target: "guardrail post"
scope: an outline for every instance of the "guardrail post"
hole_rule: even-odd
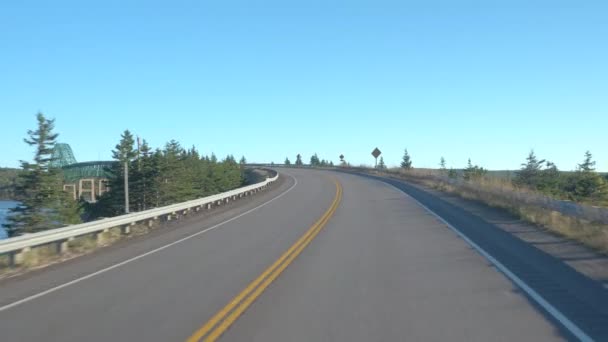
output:
[[[31,253],[31,247],[25,247],[23,249],[9,253],[9,263],[11,267],[14,267],[24,263],[25,260],[28,254]]]
[[[106,235],[108,235],[109,231],[109,229],[103,229],[103,230],[97,233],[96,236],[96,241],[98,246],[104,244],[106,240]]]
[[[121,229],[121,233],[125,235],[127,235],[131,233],[131,225],[133,224],[128,224],[124,226]]]
[[[69,249],[69,242],[73,240],[74,238],[72,237],[70,238],[58,241],[56,244],[56,253],[60,255],[66,253]]]
[[[202,203],[197,200],[192,202],[185,202],[181,205],[173,205],[168,208],[175,211],[165,214],[159,215],[161,211],[155,208],[137,218],[127,218],[127,220],[121,220],[122,224],[108,225],[107,223],[112,222],[112,218],[107,218],[103,220],[105,222],[95,222],[81,225],[90,228],[99,224],[98,229],[106,228],[101,231],[97,230],[92,233],[93,241],[98,245],[104,245],[113,240],[114,235],[114,229],[117,229],[116,233],[130,234],[132,230],[131,226],[135,224],[137,219],[142,225],[146,224],[151,228],[157,220],[166,218],[167,221],[178,219],[182,215],[188,215],[194,211],[198,212],[205,209],[210,210],[216,205],[219,206],[254,194],[267,188],[273,182],[267,181],[256,184],[253,189],[247,186],[247,190],[238,192],[230,191],[199,199],[209,201],[205,203],[193,205],[192,203]],[[4,256],[6,255],[11,266],[22,264],[26,266],[36,263],[40,252],[36,246],[45,245],[51,248],[55,247],[58,254],[69,252],[71,242],[75,238],[70,235],[63,235],[60,237],[54,237],[49,233],[47,237],[46,231],[32,234],[32,243],[28,245],[24,244],[19,244],[11,249],[5,248]],[[40,257],[46,256],[46,253],[40,253]]]

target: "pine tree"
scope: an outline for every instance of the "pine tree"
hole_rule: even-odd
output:
[[[289,159],[289,158],[286,157],[285,161],[284,162],[285,165],[291,165],[291,163]]]
[[[448,172],[448,177],[451,179],[457,179],[458,177],[458,172],[452,168],[450,168]]]
[[[447,175],[448,173],[446,166],[446,161],[444,157],[442,156],[440,159],[440,164],[439,162],[440,170],[440,174],[443,176]]]
[[[440,170],[445,171],[446,169],[446,161],[444,157],[442,156],[440,160],[440,165],[439,163],[440,169]]]
[[[526,186],[535,189],[540,185],[541,180],[542,166],[545,162],[545,160],[539,160],[532,149],[526,159],[526,163],[521,164],[522,168],[517,172],[514,181],[515,185]]]
[[[595,170],[595,161],[593,161],[591,152],[586,150],[584,162],[579,164],[576,173],[570,177],[574,178],[573,198],[578,201],[600,202],[608,199],[608,185],[604,180]]]
[[[191,199],[193,191],[191,187],[191,178],[186,175],[185,159],[186,153],[177,140],[170,140],[165,146],[162,152],[162,156],[159,169],[160,182],[159,187],[161,205],[167,205],[179,202],[187,199]],[[218,171],[217,179],[217,183],[221,183],[222,173]]]
[[[484,176],[487,172],[483,167],[479,167],[478,165],[473,165],[470,158],[469,157],[467,167],[464,171],[463,174],[463,178],[468,181],[469,180],[475,180],[480,178]]]
[[[106,170],[108,174],[108,184],[110,191],[105,193],[99,198],[98,202],[92,205],[88,205],[88,209],[90,217],[111,217],[125,213],[125,189],[124,185],[125,169],[125,163],[128,164],[129,174],[129,191],[134,189],[133,184],[137,184],[137,165],[132,164],[132,160],[137,156],[137,151],[134,146],[135,141],[133,136],[129,130],[125,130],[121,135],[121,139],[112,152],[113,158],[116,162]],[[138,209],[137,194],[136,190],[133,196],[129,196],[129,207],[134,211]]]
[[[302,158],[300,154],[297,154],[295,164],[297,166],[301,166],[303,165]]]
[[[240,165],[243,166],[247,163],[245,156],[242,156],[242,157],[239,162]]]
[[[549,161],[545,161],[545,168],[540,172],[539,179],[536,189],[546,194],[553,196],[561,196],[562,190],[562,178],[558,169],[556,165]]]
[[[408,170],[412,168],[412,161],[407,149],[405,149],[401,164],[401,168]]]
[[[133,178],[130,182],[131,186],[130,196],[132,196],[138,210],[144,210],[152,208],[156,206],[157,199],[156,198],[157,191],[156,182],[156,178],[158,174],[158,159],[152,151],[145,139],[140,147]]]
[[[316,153],[310,158],[310,165],[314,167],[320,166],[320,161]]]
[[[23,171],[19,175],[18,185],[16,191],[21,200],[21,204],[17,207],[10,210],[8,221],[4,226],[10,236],[16,236],[25,233],[31,233],[80,222],[80,209],[76,202],[63,192],[62,185],[62,175],[59,169],[51,167],[52,153],[58,134],[53,133],[54,125],[54,120],[46,119],[42,113],[37,113],[38,128],[34,131],[28,129],[28,137],[24,141],[31,146],[35,146],[36,150],[33,164],[22,160],[21,164]]]
[[[586,151],[585,154],[585,158],[583,162],[584,163],[579,164],[577,170],[581,172],[591,172],[595,171],[595,166],[596,162],[592,160],[592,155],[590,151]]]
[[[378,169],[381,170],[385,170],[387,168],[385,164],[382,156],[381,155],[378,165]]]

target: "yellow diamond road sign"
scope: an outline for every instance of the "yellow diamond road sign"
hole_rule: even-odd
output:
[[[380,157],[381,151],[377,148],[376,148],[372,151],[372,155],[374,158],[378,158],[379,155]]]

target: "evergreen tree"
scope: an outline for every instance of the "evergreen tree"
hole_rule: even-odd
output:
[[[330,161],[329,164],[330,167],[334,167],[334,165],[333,161]]]
[[[303,165],[302,158],[300,154],[297,154],[295,164],[297,166],[301,166]]]
[[[539,160],[532,149],[526,159],[526,163],[521,164],[522,167],[516,174],[514,181],[515,185],[525,186],[530,188],[535,189],[540,185],[542,172],[542,166],[545,162],[545,160]]]
[[[151,150],[151,149],[145,139],[143,142],[139,150],[139,154],[137,158],[136,167],[133,171],[134,174],[132,180],[130,180],[131,187],[130,194],[136,204],[136,209],[140,211],[155,207],[157,202],[156,193],[157,195],[156,178],[158,175],[158,158]]]
[[[385,164],[382,156],[381,155],[378,165],[378,169],[381,170],[385,170],[387,168]]]
[[[401,164],[401,168],[408,170],[412,168],[412,161],[407,149],[405,149]]]
[[[284,162],[285,165],[291,165],[291,163],[289,159],[289,158],[286,157],[285,161]]]
[[[187,175],[185,159],[186,153],[177,140],[170,140],[162,151],[162,156],[159,169],[160,182],[159,186],[160,200],[161,205],[167,205],[179,202],[179,201],[193,198],[193,190],[191,186],[191,178]],[[220,184],[222,176],[220,171],[215,181]]]
[[[443,156],[440,159],[440,164],[439,162],[440,170],[442,171],[446,171],[446,161]]]
[[[61,171],[50,166],[52,159],[52,153],[58,134],[54,133],[54,120],[46,119],[42,113],[37,113],[38,128],[34,131],[28,129],[28,137],[24,141],[31,146],[35,146],[36,150],[33,164],[22,160],[21,164],[23,171],[19,174],[16,192],[21,200],[21,204],[17,207],[10,210],[8,221],[4,226],[10,236],[14,236],[41,231],[80,222],[80,209],[77,203],[64,192]]]
[[[608,200],[608,185],[600,175],[595,170],[595,162],[592,158],[592,154],[588,151],[586,151],[583,163],[579,164],[576,172],[570,176],[570,184],[574,185],[572,190],[572,185],[570,187],[570,197],[575,200],[579,201],[600,202]]]
[[[99,199],[97,203],[87,206],[90,217],[111,217],[125,213],[125,189],[124,185],[125,169],[125,163],[128,164],[130,186],[129,190],[132,190],[132,183],[133,179],[137,183],[136,175],[137,171],[136,165],[133,165],[132,161],[137,155],[137,151],[134,146],[135,141],[133,136],[129,130],[125,130],[121,135],[121,139],[112,152],[113,158],[116,162],[106,170],[108,175],[108,184],[110,191],[103,194]],[[137,199],[137,195],[129,197],[129,207],[136,211],[138,206]]]
[[[239,162],[240,165],[243,166],[247,163],[246,159],[243,155]]]
[[[440,166],[439,171],[442,177],[448,175],[449,177],[448,172],[446,166],[446,161],[444,157],[442,156],[440,159],[439,168]]]
[[[316,153],[310,158],[310,165],[314,167],[320,166],[320,161]]]
[[[596,171],[595,170],[595,166],[596,162],[592,160],[592,155],[590,151],[586,151],[585,154],[585,158],[583,162],[584,163],[579,164],[577,170],[581,172],[587,172],[587,173]]]
[[[560,173],[555,164],[549,161],[545,161],[545,169],[542,170],[539,177],[540,179],[536,187],[540,191],[548,195],[560,197],[562,190],[561,177]]]
[[[479,167],[478,165],[473,165],[470,158],[469,157],[467,167],[464,171],[463,176],[464,179],[468,181],[471,180],[475,180],[480,178],[484,176],[487,172],[483,167]]]
[[[136,159],[129,161],[130,207],[134,210],[143,210],[185,201],[233,189],[242,185],[244,181],[243,158],[238,164],[233,155],[228,155],[224,160],[218,161],[214,153],[210,156],[202,156],[194,146],[186,150],[175,140],[169,141],[162,150],[158,149],[153,153],[145,140],[134,156],[129,153],[132,149],[132,136],[126,131],[122,136],[121,142],[117,145],[113,155],[117,161],[110,171],[110,191],[102,196],[96,204],[87,206],[91,217],[120,215],[124,212],[124,190],[121,160]]]
[[[448,177],[451,179],[457,179],[458,177],[458,172],[452,168],[450,168],[448,172]]]

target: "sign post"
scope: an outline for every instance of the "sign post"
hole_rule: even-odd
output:
[[[375,159],[375,168],[377,168],[377,158],[381,155],[381,151],[376,147],[372,152],[371,155],[372,153],[372,155]]]

